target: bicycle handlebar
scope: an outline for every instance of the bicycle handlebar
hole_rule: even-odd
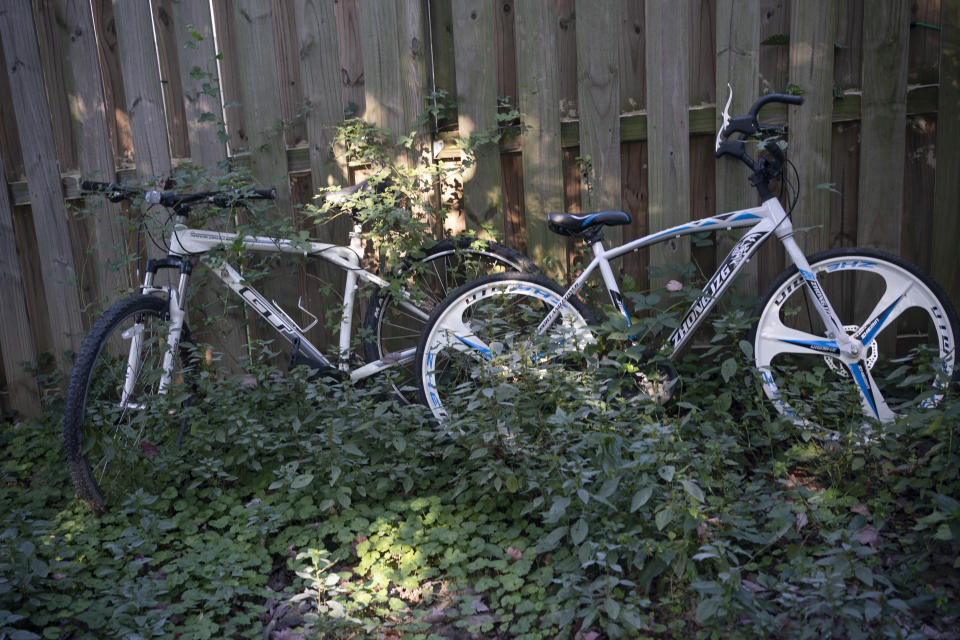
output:
[[[224,208],[232,206],[245,200],[276,199],[276,189],[255,189],[247,191],[217,191],[190,193],[181,193],[170,191],[144,190],[113,183],[90,181],[85,180],[80,183],[81,192],[100,193],[112,202],[119,202],[125,200],[130,200],[137,196],[143,196],[146,202],[152,204],[159,204],[165,207],[176,207],[201,202]]]

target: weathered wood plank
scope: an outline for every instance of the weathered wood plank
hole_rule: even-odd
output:
[[[518,2],[515,6],[516,61],[520,111],[523,115],[524,129],[521,136],[525,208],[525,224],[528,255],[555,277],[559,276],[566,262],[566,245],[561,237],[549,231],[545,219],[550,212],[562,210],[563,204],[563,180],[561,163],[559,86],[555,13],[552,6],[540,3]]]
[[[343,102],[343,113],[348,117],[361,116],[365,111],[365,95],[363,62],[358,11],[358,0],[334,0],[334,6],[337,22],[341,83],[341,91]]]
[[[717,45],[716,20],[718,0],[689,0],[688,31],[686,38],[689,47],[688,60],[688,74],[689,82],[688,93],[689,105],[711,104],[715,102],[716,80],[716,59]]]
[[[98,48],[100,52],[101,68],[108,126],[114,147],[114,155],[119,165],[123,168],[133,167],[133,145],[120,65],[121,56],[117,39],[116,24],[113,11],[112,0],[91,0],[97,37]]]
[[[396,135],[402,134],[406,124],[404,120],[404,78],[400,77],[398,63],[400,52],[397,6],[393,0],[383,2],[361,3],[358,7],[364,71],[365,102],[366,106],[364,119],[380,127],[389,129]]]
[[[960,120],[956,116],[960,102],[960,0],[943,0],[941,15],[941,41],[939,115],[937,123],[936,179],[933,225],[936,230],[933,239],[931,272],[934,278],[944,287],[955,306],[960,305],[960,271],[957,259],[957,240],[960,236],[960,218],[957,214],[957,204],[960,200],[960,150]]]
[[[220,98],[219,73],[215,58],[216,52],[213,23],[209,4],[196,2],[174,2],[171,7],[173,23],[174,41],[178,51],[178,59],[183,88],[183,99],[189,148],[189,156],[194,164],[213,170],[226,159],[226,144],[221,140],[224,118]]]
[[[857,245],[877,248],[899,254],[902,216],[906,129],[906,95],[910,9],[908,0],[896,0],[873,5],[864,15],[863,40],[861,150],[859,190],[860,198]]]
[[[789,48],[786,41],[789,37],[791,5],[790,0],[760,0],[760,37],[761,41],[760,70],[760,93],[782,92],[786,89],[789,73]]]
[[[81,312],[64,201],[61,194],[56,145],[53,136],[32,10],[29,0],[16,0],[5,4],[0,16],[0,37],[4,51],[15,114],[23,148],[31,150],[24,157],[24,167],[29,187],[34,219],[46,307],[52,330],[52,344],[56,361],[62,366],[67,365],[66,352],[77,350],[83,331]]]
[[[436,91],[446,93],[452,100],[457,94],[456,61],[457,43],[454,36],[454,8],[452,0],[427,0],[429,8],[430,39],[428,44],[432,68],[433,86]],[[453,111],[445,121],[439,123],[442,130],[452,129],[455,125],[459,105],[452,104]],[[491,37],[492,35],[492,18],[495,4],[490,0],[487,13],[491,16]],[[492,41],[483,44],[493,50]],[[472,7],[475,2],[467,2]]]
[[[306,142],[306,129],[303,121],[304,99],[301,76],[301,67],[298,52],[298,26],[293,4],[287,0],[271,0],[271,9],[273,17],[274,37],[276,49],[278,82],[282,117],[284,122],[285,138],[287,146],[296,146]],[[323,35],[334,32],[330,30]]]
[[[22,362],[33,363],[37,358],[24,296],[25,292],[22,270],[19,262],[14,230],[12,207],[6,186],[4,159],[0,155],[0,295],[4,301],[3,320],[0,324],[0,347],[5,385],[2,391],[3,410],[16,410],[27,417],[40,414],[39,390],[34,376],[23,369]]]
[[[133,141],[135,163],[139,177],[145,180],[163,179],[169,173],[172,166],[166,126],[159,126],[166,121],[159,66],[149,3],[114,1],[113,7],[117,30],[117,42],[122,61],[122,76]]]
[[[833,105],[834,54],[837,0],[811,0],[806,2],[794,2],[791,6],[790,47],[790,80],[804,91],[805,103],[790,110],[790,154],[800,173],[800,191],[804,198],[793,215],[794,226],[810,230],[796,236],[801,247],[809,253],[830,247],[829,228],[830,192],[817,186],[830,182],[831,170],[831,117]]]
[[[58,17],[52,2],[47,1],[33,0],[34,14],[41,60],[54,136],[61,170],[66,171],[76,169],[78,165],[77,157],[71,133],[70,100],[66,90],[67,85],[68,63],[62,53],[61,29],[57,25]]]
[[[514,105],[518,105],[518,93],[516,59],[515,20],[514,0],[495,0],[495,48],[497,59],[497,94],[507,99]]]
[[[0,73],[0,154],[6,167],[6,179],[10,181],[23,180],[23,160],[16,126],[16,122],[7,73]],[[0,46],[0,63],[3,69],[7,68],[2,46]]]
[[[93,180],[114,181],[116,173],[114,151],[110,138],[99,53],[90,3],[80,0],[57,0],[56,8],[63,21],[58,36],[68,64],[66,85],[71,97],[72,134],[81,173]],[[88,246],[93,249],[92,259],[98,299],[93,301],[96,309],[102,309],[122,291],[130,286],[129,275],[119,262],[127,253],[122,227],[116,219],[122,215],[122,207],[95,196],[84,203],[88,210]]]
[[[243,99],[240,86],[241,76],[238,48],[245,45],[237,41],[233,13],[233,3],[229,0],[211,0],[211,7],[216,28],[216,45],[218,52],[222,57],[219,62],[220,78],[220,85],[224,107],[224,119],[228,136],[228,154],[233,155],[248,148],[249,144],[245,122]]]
[[[411,150],[413,156],[411,160],[420,163],[429,162],[432,157],[430,141],[428,137],[428,127],[424,125],[414,128],[414,123],[420,119],[423,114],[430,89],[430,82],[428,73],[429,49],[425,44],[429,37],[429,29],[424,11],[425,5],[419,2],[409,3],[402,0],[396,0],[399,22],[397,26],[399,54],[399,76],[402,80],[403,105],[402,122],[404,134],[415,134],[414,145]]]
[[[577,49],[578,39],[576,33],[578,16],[575,10],[575,0],[554,0],[555,12],[553,19],[553,26],[557,34],[557,46],[556,61],[558,72],[558,85],[561,120],[576,119],[579,113],[578,102]]]
[[[261,185],[274,187],[277,192],[275,213],[269,214],[283,227],[293,221],[291,192],[283,132],[272,14],[268,4],[254,0],[241,0],[233,3],[233,23],[237,43],[243,43],[236,49],[238,68],[242,70],[239,89],[243,106],[244,125],[251,151],[251,174]],[[295,309],[299,288],[296,279],[268,276],[271,292],[284,309]],[[251,336],[263,340],[276,340],[277,334],[260,321],[251,324]],[[275,348],[286,349],[286,345],[276,343]],[[279,365],[283,360],[279,358],[273,361]]]
[[[496,53],[494,49],[494,13],[496,5],[488,0],[477,0],[470,2],[456,2],[452,8],[453,30],[455,42],[456,94],[458,105],[458,123],[459,135],[465,142],[477,133],[482,134],[496,127],[497,96],[496,91]],[[496,237],[503,235],[502,198],[501,194],[499,148],[495,143],[488,143],[475,149],[473,156],[463,172],[464,212],[468,228],[476,232],[489,225]]]
[[[627,113],[646,108],[646,53],[644,36],[645,32],[645,18],[644,3],[633,0],[622,0],[621,13],[622,18],[620,44],[620,77],[621,113]]]
[[[734,95],[729,107],[730,116],[743,115],[759,96],[760,32],[760,4],[758,0],[739,1],[735,0],[716,0],[716,45],[715,78],[716,111],[715,128],[719,130],[722,123],[722,112],[731,89]],[[746,173],[742,164],[729,158],[720,158],[715,163],[717,210],[722,213],[758,204],[758,196],[746,178]],[[758,295],[758,261],[754,260],[744,268],[740,292],[753,295]],[[742,234],[722,233],[717,236],[717,259],[722,260]]]
[[[942,0],[914,0],[911,4],[911,22],[909,50],[908,83],[913,84],[925,84],[938,82],[939,76],[939,60],[941,56],[941,31],[936,28],[940,25]]]
[[[941,232],[934,222],[936,188],[937,168],[937,119],[929,116],[918,116],[907,119],[906,163],[904,178],[904,222],[901,226],[901,244],[900,255],[926,272],[931,274],[932,262],[931,248],[935,236]]]
[[[620,210],[622,205],[621,190],[620,140],[619,43],[622,3],[618,0],[577,0],[576,11],[578,17],[576,34],[578,101],[579,108],[581,168],[586,177],[581,190],[583,211]],[[622,227],[609,227],[604,233],[612,244],[621,244],[623,239]]]
[[[297,0],[294,5],[297,28],[298,55],[301,72],[303,97],[306,103],[305,129],[308,139],[313,191],[336,185],[346,184],[348,176],[347,168],[335,160],[332,145],[332,126],[341,120],[343,111],[338,40],[336,36],[336,17],[333,5],[325,0]],[[301,287],[306,306],[315,311],[329,307],[330,293],[325,296],[317,290],[316,283],[334,283],[333,290],[339,295],[343,289],[343,271],[319,261],[314,263],[307,265],[302,277],[307,286]],[[351,225],[348,217],[341,216],[323,225],[310,225],[311,235],[321,240],[338,244],[346,244]],[[332,344],[333,335],[324,325],[317,333],[323,344]]]
[[[173,0],[152,0],[160,78],[171,155],[180,158],[189,157],[190,150],[182,84],[189,76],[181,77],[179,59],[180,44],[184,39],[184,32],[178,33],[173,16],[174,5],[181,3]]]
[[[688,7],[686,3],[674,3],[663,0],[646,0],[646,34],[657,34],[646,38],[649,189],[649,228],[655,232],[690,220],[690,201],[688,95],[688,55],[685,47],[677,47],[676,43],[682,41],[688,26]],[[690,256],[688,240],[670,239],[651,248],[650,265],[661,268],[688,263]],[[655,287],[662,283],[662,278],[651,279]]]
[[[647,143],[643,142],[627,142],[621,145],[622,187],[622,196],[623,210],[631,216],[632,222],[624,228],[624,236],[631,239],[646,236],[650,231],[648,220],[649,188],[648,181]],[[638,251],[623,257],[622,272],[633,279],[638,290],[645,291],[649,286],[647,267],[649,263],[649,248]]]

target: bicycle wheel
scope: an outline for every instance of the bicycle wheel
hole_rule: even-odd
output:
[[[754,311],[759,320],[750,339],[765,393],[779,411],[799,423],[835,431],[866,422],[889,422],[913,409],[934,406],[940,402],[946,389],[959,378],[955,350],[958,333],[957,315],[942,289],[918,268],[897,257],[872,249],[834,249],[810,256],[811,269],[838,314],[847,334],[854,338],[860,351],[858,359],[841,357],[807,295],[802,276],[795,266],[781,274],[767,289]]]
[[[415,401],[413,355],[429,314],[456,288],[483,275],[513,271],[538,273],[539,269],[529,258],[502,244],[465,237],[444,240],[429,248],[421,259],[407,260],[393,280],[399,280],[412,297],[410,301],[417,309],[405,305],[403,296],[393,295],[386,290],[376,290],[369,302],[364,322],[364,354],[367,362],[396,360],[398,364],[385,371],[399,400],[405,403]]]
[[[157,478],[177,457],[186,424],[182,409],[190,395],[182,363],[193,361],[185,345],[189,340],[189,331],[184,327],[173,379],[164,393],[158,393],[168,336],[167,301],[155,296],[142,295],[127,298],[116,303],[97,321],[83,342],[72,370],[66,396],[63,434],[67,464],[79,498],[96,512],[101,513],[131,488],[157,482]]]
[[[590,314],[579,300],[572,296],[560,308],[560,315],[541,336],[536,332],[550,310],[560,303],[564,293],[561,287],[542,276],[514,272],[488,275],[454,290],[431,314],[418,344],[416,356],[417,382],[420,400],[429,407],[437,421],[447,416],[446,404],[452,396],[467,394],[481,386],[499,381],[514,381],[526,371],[536,371],[545,363],[565,353],[577,352],[593,339],[588,327]]]

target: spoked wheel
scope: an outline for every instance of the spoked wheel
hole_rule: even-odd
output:
[[[167,302],[159,297],[142,295],[120,300],[97,321],[83,342],[72,371],[66,398],[63,436],[68,467],[80,499],[96,512],[103,512],[112,504],[118,504],[132,488],[155,485],[158,477],[179,454],[187,426],[184,411],[192,391],[183,363],[193,362],[188,348],[189,334],[185,327],[174,362],[174,375],[161,394],[164,355],[169,351],[168,338]]]
[[[828,335],[808,295],[802,274],[794,267],[779,275],[762,297],[754,313],[759,319],[752,338],[755,362],[761,374],[763,389],[778,411],[802,424],[836,431],[849,424],[888,423],[913,410],[938,405],[948,388],[959,379],[955,348],[959,333],[956,313],[941,288],[916,267],[892,255],[869,249],[836,249],[810,256],[811,270],[840,317],[845,333],[853,339],[856,355],[846,356],[838,352],[837,340]]]
[[[483,277],[454,291],[431,315],[417,348],[417,380],[421,401],[428,405],[437,420],[443,420],[448,414],[447,404],[457,396],[465,396],[482,387],[491,387],[501,382],[515,383],[522,375],[536,374],[543,365],[564,355],[577,352],[592,339],[587,320],[589,313],[577,299],[569,299],[562,305],[560,314],[541,336],[536,333],[552,308],[560,302],[564,290],[544,277],[517,273],[505,273]]]
[[[408,261],[402,268],[400,279],[405,291],[410,291],[410,298],[379,289],[370,301],[365,318],[364,356],[369,363],[381,360],[398,363],[385,372],[401,402],[412,402],[416,399],[413,357],[420,337],[430,313],[453,291],[465,283],[486,275],[511,271],[540,272],[535,264],[523,255],[503,245],[468,237],[443,240],[429,249],[421,259]]]

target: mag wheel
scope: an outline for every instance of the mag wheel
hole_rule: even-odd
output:
[[[119,502],[131,488],[153,485],[178,455],[186,426],[185,408],[192,392],[189,382],[191,367],[184,368],[182,363],[193,363],[188,349],[189,333],[185,327],[174,365],[174,375],[161,394],[164,355],[169,351],[168,340],[167,300],[145,295],[121,300],[108,310],[95,324],[83,342],[72,371],[66,397],[63,436],[68,467],[79,498],[98,513]]]
[[[465,283],[486,275],[511,271],[540,272],[535,264],[520,253],[504,245],[468,237],[461,237],[442,241],[428,249],[422,258],[408,260],[399,272],[399,279],[405,291],[411,292],[411,299],[407,302],[403,296],[381,289],[376,292],[369,303],[364,322],[364,355],[368,362],[382,360],[400,363],[385,371],[398,398],[403,402],[415,401],[415,381],[413,357],[420,337],[430,313],[453,291]]]
[[[937,405],[959,376],[955,351],[958,332],[956,313],[940,287],[916,267],[892,255],[869,249],[836,249],[809,256],[810,268],[839,316],[845,333],[853,339],[857,353],[855,357],[841,356],[835,339],[827,333],[804,286],[804,278],[795,267],[782,273],[766,291],[754,312],[759,319],[751,340],[764,391],[778,411],[805,425],[815,425],[832,431],[845,429],[844,425],[871,423],[887,423],[913,410]]]
[[[559,315],[538,335],[538,330],[550,312],[562,300],[563,290],[545,277],[518,273],[506,273],[485,276],[454,291],[433,311],[421,337],[416,353],[417,383],[421,401],[428,406],[437,420],[443,420],[448,414],[447,404],[457,396],[466,397],[478,388],[504,382],[513,383],[528,373],[536,374],[546,364],[565,354],[577,352],[593,339],[588,327],[589,313],[577,299],[571,297],[559,309]]]

